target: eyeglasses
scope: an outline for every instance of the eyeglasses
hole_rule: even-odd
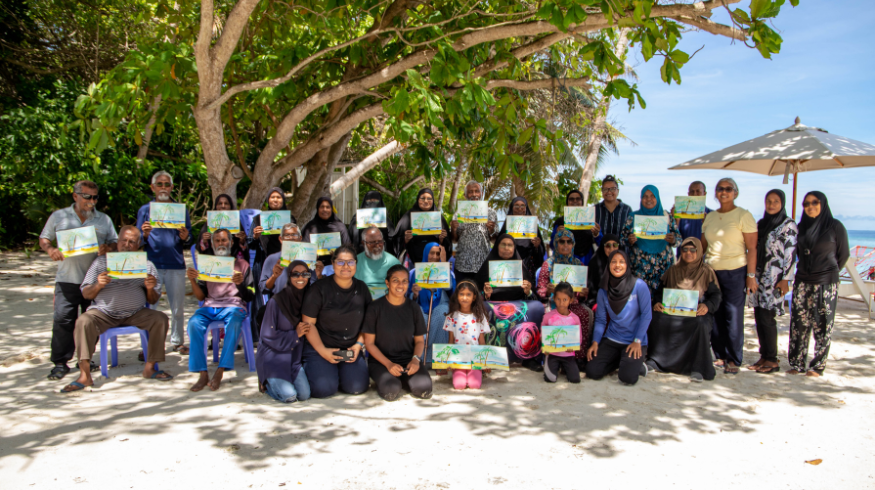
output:
[[[366,241],[364,242],[368,245],[384,245],[386,241],[382,240],[377,240],[379,241]]]
[[[356,261],[355,259],[351,259],[349,260],[336,260],[335,263],[340,267],[347,266],[352,267],[356,265]]]
[[[818,200],[814,200],[810,201],[807,201],[803,202],[803,207],[807,207],[818,206],[822,203]]]
[[[696,253],[697,251],[696,247],[684,247],[681,249],[682,253]]]
[[[573,242],[571,240],[567,239],[562,239],[557,241],[558,244],[572,244]]]
[[[172,183],[168,182],[157,182],[153,184],[153,185],[159,188],[165,187],[168,188],[172,187]]]
[[[79,195],[85,200],[98,200],[98,194],[88,194],[79,192],[75,193]]]
[[[734,192],[735,188],[731,186],[720,186],[716,187],[716,192]]]
[[[380,201],[375,199],[370,199],[372,200],[367,200],[363,203],[366,205],[377,205],[381,202]]]
[[[433,201],[433,198],[428,196],[423,196],[418,199],[421,201]]]
[[[618,187],[606,187],[602,189],[603,194],[604,193],[611,193],[618,192]]]
[[[295,271],[297,272],[291,272],[290,271],[289,276],[293,278],[310,278],[312,273],[308,272],[299,272]]]
[[[603,245],[606,248],[619,248],[619,244],[618,244],[615,242],[609,242]]]
[[[285,240],[293,240],[297,238],[301,238],[301,235],[299,234],[286,234],[281,237]]]

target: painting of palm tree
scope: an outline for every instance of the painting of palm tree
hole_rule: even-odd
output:
[[[666,216],[649,216],[635,215],[633,223],[633,232],[638,238],[651,239],[663,239],[667,233],[668,223]]]
[[[490,283],[495,287],[499,287],[522,286],[522,266],[521,261],[489,261],[489,271]]]

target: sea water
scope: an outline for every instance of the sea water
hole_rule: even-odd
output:
[[[848,230],[849,245],[851,248],[858,245],[866,247],[875,248],[875,230]]]

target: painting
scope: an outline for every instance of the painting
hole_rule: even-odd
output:
[[[568,352],[579,351],[581,342],[580,335],[580,326],[576,325],[568,325],[558,326],[542,325],[541,329],[542,353]]]
[[[471,369],[480,370],[494,369],[499,370],[509,370],[509,362],[507,352],[507,348],[490,345],[468,345],[472,353],[472,365]]]
[[[490,345],[439,344],[433,344],[432,365],[433,369],[488,370],[486,369],[509,370],[509,365],[506,348]]]
[[[65,257],[71,257],[99,252],[99,246],[94,226],[78,228],[59,231],[56,233],[56,237],[58,248]]]
[[[234,264],[236,259],[233,257],[226,257],[210,255],[198,254],[196,262],[197,263],[198,277],[199,281],[223,283],[231,283],[234,272]]]
[[[426,263],[415,263],[415,281],[421,288],[428,289],[445,289],[450,288],[451,284],[450,273],[450,264],[447,262],[428,262]]]
[[[581,266],[565,264],[554,264],[553,269],[553,275],[550,281],[554,284],[558,284],[561,282],[566,282],[570,284],[575,292],[581,292],[587,285],[588,270],[587,266]]]
[[[695,290],[687,290],[671,289],[665,288],[663,295],[663,299],[664,313],[670,315],[676,316],[695,317],[698,306],[698,298],[699,292]]]
[[[235,210],[224,210],[222,211],[208,211],[207,216],[208,226],[210,233],[214,233],[219,229],[227,229],[232,235],[241,232],[239,211]]]
[[[262,235],[280,235],[283,226],[291,222],[291,212],[288,210],[278,210],[274,211],[262,211],[260,214],[260,220],[263,231]]]
[[[522,272],[522,261],[518,260],[512,260],[508,261],[489,261],[489,271],[490,285],[493,287],[521,287],[523,279]]]
[[[535,216],[507,216],[506,223],[506,232],[516,239],[529,238],[529,239],[537,237],[538,227],[538,218]]]
[[[317,245],[317,255],[320,256],[330,255],[335,249],[342,245],[340,232],[330,232],[332,233],[314,234],[310,234],[310,242]]]
[[[488,204],[484,201],[460,201],[458,204],[458,209],[456,219],[461,223],[488,223]]]
[[[111,252],[106,254],[106,265],[108,276],[112,279],[145,279],[147,275],[147,257],[146,252]]]
[[[692,219],[703,220],[705,216],[706,200],[706,196],[675,196],[674,217],[676,219]]]
[[[564,209],[564,227],[568,230],[589,230],[593,228],[596,223],[594,206],[583,207],[571,206],[566,206]]]
[[[366,229],[371,227],[384,228],[388,228],[386,210],[385,206],[380,208],[361,208],[356,211],[356,225],[358,229]]]
[[[150,225],[154,228],[158,228],[181,229],[185,228],[186,222],[186,211],[185,204],[175,203],[168,203],[150,202]]]
[[[668,229],[668,217],[664,215],[657,216],[634,215],[633,229],[634,235],[640,239],[659,240],[665,239]]]
[[[299,260],[306,262],[312,273],[315,269],[315,265],[317,258],[317,245],[312,243],[287,241],[283,241],[282,245],[280,262],[283,267],[287,267],[292,261]]]
[[[384,286],[370,286],[369,284],[368,288],[372,298],[372,300],[376,300],[386,295],[388,288]]]
[[[411,227],[413,235],[440,235],[442,230],[441,213],[439,212],[411,212]]]

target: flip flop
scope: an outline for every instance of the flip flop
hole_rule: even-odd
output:
[[[180,345],[178,346],[174,346],[172,350],[175,352],[177,352],[181,355],[188,355],[189,353],[189,348],[184,345]]]
[[[726,374],[737,375],[739,372],[739,367],[737,366],[731,366],[727,363],[724,367],[724,373]]]
[[[756,372],[762,374],[769,374],[780,371],[780,366],[775,366],[767,367],[761,366],[760,368],[755,371]]]
[[[83,390],[87,387],[81,383],[78,382],[78,381],[74,381],[60,390],[60,393],[69,393],[77,391]],[[73,389],[66,389],[70,387],[73,387]]]
[[[173,379],[173,375],[172,375],[161,370],[157,371],[155,371],[151,377],[150,375],[150,379],[155,379],[159,381],[169,381]],[[166,377],[158,377],[162,375],[166,375]]]
[[[51,380],[59,380],[63,378],[70,372],[70,368],[65,365],[56,365],[51,371],[47,378]]]

